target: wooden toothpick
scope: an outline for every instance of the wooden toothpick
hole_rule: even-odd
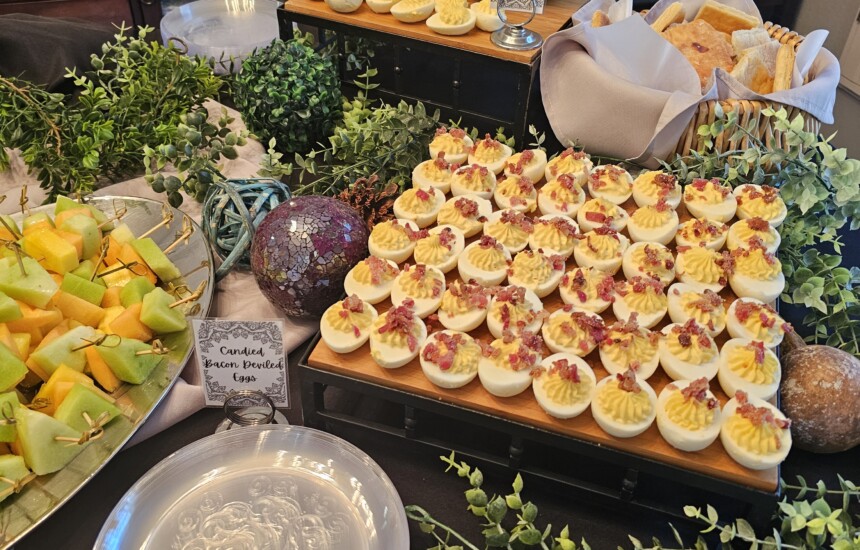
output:
[[[160,228],[170,224],[174,217],[173,211],[168,204],[164,203],[162,205],[162,221],[157,224],[142,234],[137,238],[141,239],[146,238]]]

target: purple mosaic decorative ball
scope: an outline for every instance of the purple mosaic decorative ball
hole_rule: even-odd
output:
[[[368,232],[365,222],[355,210],[335,198],[318,196],[296,197],[278,206],[266,216],[256,231],[251,248],[251,267],[263,295],[290,317],[318,317],[342,295],[344,279],[351,268],[368,255]]]

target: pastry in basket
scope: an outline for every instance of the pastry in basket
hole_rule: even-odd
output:
[[[585,201],[585,192],[570,174],[560,174],[557,178],[549,179],[545,185],[539,190],[537,202],[540,210],[544,215],[557,214],[574,217]]]
[[[484,323],[489,308],[490,294],[486,288],[476,283],[466,283],[460,280],[456,280],[449,285],[443,295],[439,309],[437,313],[440,323],[448,329],[466,332],[473,330]]]
[[[505,163],[513,154],[512,149],[507,145],[491,137],[490,134],[486,134],[484,139],[479,140],[474,144],[468,157],[468,164],[477,164],[485,167],[497,175],[501,173],[504,169]]]
[[[510,176],[516,175],[525,177],[534,182],[539,182],[543,176],[548,164],[546,153],[543,149],[530,149],[514,154],[505,162],[504,169],[505,175]]]
[[[438,156],[434,159],[424,161],[420,163],[413,169],[412,176],[412,181],[413,187],[420,188],[424,188],[433,187],[438,189],[443,193],[447,193],[450,189],[451,180],[454,172],[458,165],[452,165],[446,161],[444,152],[440,152]]]
[[[592,14],[591,25],[592,27],[597,28],[607,26],[611,24],[611,21],[607,13],[606,13],[601,10],[597,10]]]
[[[695,218],[682,223],[678,228],[675,238],[676,243],[678,247],[697,247],[702,246],[714,250],[719,250],[725,244],[729,227],[723,223],[714,221],[707,218]]]
[[[682,190],[675,176],[661,171],[645,171],[636,178],[633,183],[632,196],[634,200],[639,207],[650,205],[655,205],[662,200],[666,202],[672,209],[676,209],[681,201]]]
[[[705,328],[697,323],[695,319],[691,318],[684,324],[670,324],[662,330],[664,337],[660,340],[659,347],[660,364],[668,376],[674,380],[705,378],[709,381],[716,376],[720,366],[720,357],[717,345]]]
[[[545,297],[556,289],[564,273],[565,267],[565,258],[559,255],[547,256],[539,251],[529,250],[524,250],[516,254],[508,269],[508,282],[512,285],[520,286],[532,291],[540,298]]]
[[[574,257],[578,265],[584,267],[593,267],[612,274],[616,273],[621,265],[623,254],[629,245],[629,240],[623,235],[608,227],[599,227],[594,230],[584,234],[578,241],[574,251]]]
[[[565,304],[592,311],[596,313],[601,313],[609,307],[613,299],[615,281],[612,274],[589,267],[577,267],[565,273],[561,280],[559,288],[560,295]]]
[[[374,256],[370,256],[360,262],[348,272],[344,282],[344,289],[348,295],[355,294],[362,300],[375,305],[389,297],[394,280],[399,273],[399,268],[395,262]]]
[[[630,198],[632,191],[633,178],[624,168],[614,165],[601,165],[593,168],[587,179],[588,189],[591,196],[595,198],[601,198],[614,204],[620,205]]]
[[[755,26],[757,27],[746,29],[740,29],[736,30],[731,33],[731,41],[733,49],[738,57],[742,56],[745,51],[758,46],[772,42],[773,40],[767,30],[762,26]]]
[[[731,263],[729,253],[722,254],[703,246],[696,246],[688,247],[679,245],[677,249],[676,266],[676,274],[679,281],[687,284],[701,291],[707,289],[717,292],[721,291],[728,283],[728,274],[725,266]]]
[[[685,11],[682,2],[674,2],[663,10],[655,21],[650,26],[658,33],[662,32],[671,25],[683,23],[685,22]]]
[[[604,336],[606,329],[602,318],[596,313],[569,305],[566,305],[552,313],[542,326],[542,336],[547,347],[554,353],[567,353],[582,357],[587,355],[595,349]]]
[[[495,203],[502,209],[511,209],[523,212],[531,212],[535,210],[537,205],[537,192],[531,179],[526,176],[513,174],[505,177],[499,181],[494,191],[493,196]]]
[[[787,208],[784,202],[780,197],[777,188],[765,185],[745,184],[735,188],[734,193],[738,204],[737,215],[739,219],[746,219],[754,217],[759,217],[767,221],[775,228],[781,225],[787,214]]]
[[[733,58],[734,52],[727,36],[702,19],[698,19],[691,22],[672,26],[666,29],[662,34],[664,38],[675,46],[686,57],[699,77],[702,90],[707,89],[710,85],[715,68],[721,68],[727,71],[731,71],[735,64]]]
[[[567,419],[576,417],[588,408],[596,391],[596,378],[592,369],[585,361],[575,355],[564,353],[557,353],[542,360],[539,373],[533,376],[532,388],[537,402],[547,414],[556,418]]]
[[[420,188],[414,187],[405,191],[394,201],[393,210],[396,217],[400,219],[413,221],[421,228],[427,227],[435,222],[439,211],[446,200],[443,192],[436,187]]]
[[[581,186],[586,184],[588,176],[593,168],[593,164],[588,154],[583,151],[577,151],[570,147],[548,161],[544,174],[547,182],[558,178],[563,175],[569,175],[577,184]]]
[[[629,215],[624,209],[613,203],[602,198],[592,198],[584,203],[579,209],[577,213],[577,221],[582,231],[590,231],[602,226],[608,226],[617,231],[621,231],[626,227],[629,220]]]
[[[749,89],[759,94],[764,95],[772,93],[774,89],[777,61],[780,45],[777,41],[769,41],[765,43],[738,53],[738,61],[730,74]]]
[[[542,342],[540,337],[531,331],[525,331],[519,336],[514,336],[511,332],[506,332],[490,344],[482,346],[482,356],[479,362],[478,373],[481,383],[490,394],[500,397],[508,397],[520,394],[532,384],[532,372],[538,365],[542,359]]]
[[[731,253],[734,263],[733,268],[729,274],[729,282],[733,291],[737,296],[755,298],[766,303],[774,302],[785,289],[785,279],[780,260],[770,253],[758,242],[745,249],[737,249]]]
[[[488,235],[484,235],[479,240],[468,245],[458,259],[458,271],[463,281],[474,281],[483,286],[492,286],[497,285],[504,281],[507,276],[508,265],[511,260],[511,253],[494,238]]]
[[[561,215],[546,215],[534,220],[533,231],[529,237],[529,246],[532,250],[540,251],[548,255],[560,255],[567,259],[572,253],[577,240],[578,228],[577,224],[568,217]]]
[[[510,285],[497,290],[494,296],[491,300],[487,317],[487,325],[490,332],[495,338],[500,338],[506,333],[517,335],[527,332],[538,333],[542,325],[545,314],[543,304],[534,292],[522,287]]]
[[[675,260],[673,254],[665,245],[654,242],[639,242],[631,245],[624,253],[622,259],[622,271],[627,279],[640,276],[658,279],[664,286],[669,284],[675,279]]]
[[[755,470],[761,470],[776,467],[788,456],[792,443],[790,428],[792,422],[774,406],[764,400],[739,392],[727,402],[722,411],[722,422],[720,437],[722,444],[731,458],[743,466]]]
[[[689,379],[675,381],[665,386],[659,395],[657,402],[657,425],[662,437],[673,447],[686,452],[695,452],[707,448],[719,437],[721,425],[721,413],[719,402],[709,388],[708,380],[704,377],[693,380]]]
[[[621,438],[635,437],[649,428],[656,418],[657,395],[647,382],[640,378],[634,369],[630,368],[624,372],[609,376],[601,380],[597,385],[591,408],[594,419],[601,428],[610,435]]]
[[[443,330],[430,335],[420,349],[419,360],[421,368],[428,380],[438,387],[451,389],[463,387],[472,381],[477,376],[479,363],[481,356],[481,347],[471,336],[462,332],[451,330]]]
[[[730,187],[722,184],[716,178],[708,179],[697,178],[685,186],[683,197],[684,203],[688,212],[696,218],[704,218],[723,223],[730,221],[735,215],[737,208],[737,202]]]
[[[729,307],[727,314],[727,326],[729,334],[734,338],[747,338],[762,341],[768,348],[776,348],[782,341],[786,333],[793,330],[790,324],[784,321],[772,307],[754,298],[737,298]]]
[[[413,221],[395,219],[376,224],[371,232],[368,242],[368,247],[371,254],[378,257],[400,263],[409,258],[413,253],[416,241],[424,234]]]
[[[437,159],[439,152],[444,152],[446,160],[451,163],[455,163],[459,164],[465,162],[471,149],[474,144],[472,139],[462,129],[456,128],[448,129],[443,127],[436,130],[435,136],[429,145],[430,159]],[[423,4],[426,0],[401,0],[391,9],[394,16],[395,8],[399,11],[403,8],[409,9],[411,4]],[[431,14],[435,6],[435,0],[429,0]],[[428,14],[419,20],[425,19],[430,16]]]
[[[463,233],[457,227],[446,225],[439,225],[429,230],[428,235],[417,241],[413,255],[416,263],[434,267],[445,273],[449,272],[457,265],[458,259],[465,247],[465,241]]]
[[[497,182],[495,174],[486,168],[477,164],[463,166],[454,171],[451,181],[451,192],[453,196],[474,195],[484,199],[488,199],[492,198]]]
[[[323,340],[335,353],[349,353],[361,347],[369,338],[373,322],[377,317],[377,312],[373,306],[353,294],[329,307],[323,314],[320,325],[320,333]]]
[[[475,2],[470,5],[470,9],[476,14],[476,26],[481,30],[488,32],[494,32],[502,28],[504,25],[501,19],[498,15],[497,9],[494,3],[491,3],[491,0],[480,0],[479,2]]]
[[[709,336],[716,337],[726,329],[726,310],[722,299],[717,293],[710,290],[699,291],[696,287],[683,283],[675,283],[669,287],[667,294],[668,302],[668,313],[673,323],[683,324],[693,319],[708,332]]]
[[[693,21],[703,21],[708,23],[716,30],[727,35],[731,35],[734,31],[746,29],[753,29],[762,25],[762,21],[757,17],[746,13],[738,9],[714,0],[706,0],[695,17]]]
[[[604,338],[599,344],[599,351],[600,359],[605,369],[611,374],[619,374],[631,368],[635,370],[638,378],[646,379],[653,375],[659,364],[658,344],[661,337],[660,333],[650,331],[638,325],[637,319],[638,315],[634,312],[626,322],[619,321],[608,327]]]
[[[475,195],[454,196],[444,204],[437,215],[437,223],[453,226],[461,230],[467,239],[481,232],[487,217],[492,213],[492,205],[489,200],[481,198]]]
[[[527,246],[530,236],[534,229],[532,219],[524,214],[513,209],[498,210],[489,215],[484,225],[484,234],[493,237],[509,251],[513,253],[519,252]]]
[[[622,322],[628,320],[634,312],[638,314],[637,319],[638,324],[642,327],[650,329],[659,323],[667,312],[668,305],[667,298],[664,292],[664,284],[658,280],[648,277],[637,276],[625,281],[618,282],[615,287],[615,294],[613,304],[613,311],[617,319]]]
[[[665,245],[672,242],[678,230],[679,224],[679,219],[675,210],[661,198],[656,204],[643,206],[635,210],[628,221],[627,228],[629,235],[634,242],[657,242]]]
[[[396,307],[409,301],[413,304],[412,309],[417,316],[423,319],[436,311],[440,305],[446,286],[445,276],[439,269],[419,264],[411,266],[407,264],[395,280],[391,292],[391,301]]]
[[[717,376],[720,384],[725,393],[730,396],[734,396],[736,391],[741,390],[752,396],[767,400],[771,399],[777,392],[781,377],[781,371],[780,364],[774,352],[765,346],[763,342],[744,338],[733,338],[723,345],[720,355],[720,365]]]
[[[730,226],[727,236],[727,246],[729,250],[734,250],[740,248],[748,248],[755,244],[760,244],[764,246],[768,252],[775,254],[777,251],[781,242],[781,237],[778,231],[765,220],[758,217],[754,217],[737,221]]]
[[[406,299],[402,305],[392,307],[377,317],[373,324],[369,340],[372,359],[383,368],[399,368],[410,362],[418,355],[420,348],[427,336],[427,328],[423,321],[414,314],[414,302],[410,299]]]
[[[442,4],[437,0],[436,8],[437,12],[429,17],[426,22],[427,26],[433,31],[439,34],[450,36],[459,36],[467,33],[475,27],[477,18],[475,13],[469,9],[465,3],[459,0],[448,0]]]

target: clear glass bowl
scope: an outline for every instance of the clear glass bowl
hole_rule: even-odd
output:
[[[337,550],[398,550],[409,548],[408,525],[400,498],[389,478],[371,458],[353,445],[327,433],[299,426],[264,425],[244,427],[215,434],[187,446],[166,458],[135,483],[116,506],[107,520],[94,547],[103,550],[138,549],[269,548]]]

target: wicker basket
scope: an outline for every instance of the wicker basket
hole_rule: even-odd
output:
[[[724,112],[737,111],[740,124],[746,127],[750,120],[757,120],[755,134],[772,148],[786,148],[782,134],[774,129],[770,124],[770,119],[762,115],[762,111],[767,108],[777,110],[782,107],[786,108],[790,119],[801,113],[805,119],[805,130],[818,133],[821,125],[819,121],[801,109],[784,105],[779,103],[754,100],[740,100],[731,99],[719,101]],[[681,155],[686,155],[693,151],[701,151],[704,147],[704,137],[696,134],[700,125],[713,123],[716,118],[715,108],[717,101],[712,100],[701,103],[681,137],[675,152]],[[763,25],[771,36],[783,44],[789,44],[796,48],[805,37],[784,27],[768,22]],[[729,133],[723,132],[714,139],[714,150],[721,151],[747,148],[749,139],[747,136],[735,141],[731,140]]]

